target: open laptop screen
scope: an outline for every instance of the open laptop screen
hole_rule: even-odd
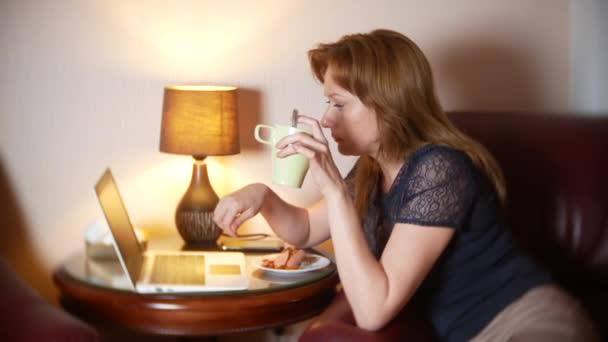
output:
[[[118,257],[124,265],[128,271],[128,275],[133,287],[138,279],[144,259],[143,252],[136,236],[125,206],[122,200],[117,186],[110,169],[106,169],[104,173],[95,186],[95,190],[99,203],[104,214],[116,244]]]

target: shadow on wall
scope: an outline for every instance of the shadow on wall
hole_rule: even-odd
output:
[[[57,291],[53,285],[51,276],[45,268],[41,261],[41,257],[36,252],[34,246],[28,233],[30,230],[27,225],[23,212],[18,203],[16,195],[12,188],[11,184],[0,155],[0,217],[3,236],[0,240],[0,256],[8,261],[10,267],[41,295],[48,302],[57,304]]]
[[[517,47],[509,48],[507,41],[504,45],[485,42],[480,38],[477,43],[470,42],[462,44],[442,47],[440,52],[435,54],[439,59],[434,63],[437,86],[446,110],[457,110],[518,111],[539,111],[556,104],[546,103],[557,97],[544,96],[540,87],[538,79],[540,72],[533,59],[527,55],[526,50]]]
[[[242,88],[238,88],[238,93],[237,97],[239,121],[239,130],[241,153],[248,151],[260,151],[263,147],[255,139],[253,134],[255,127],[261,121],[261,94],[257,89]]]

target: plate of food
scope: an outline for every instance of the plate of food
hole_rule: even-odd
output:
[[[273,274],[284,274],[288,275],[293,274],[299,274],[320,269],[330,264],[330,260],[321,255],[306,252],[305,250],[288,247],[286,248],[280,253],[264,255],[254,259],[251,263],[257,268]]]

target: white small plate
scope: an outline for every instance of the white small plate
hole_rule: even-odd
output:
[[[307,253],[303,260],[298,269],[278,269],[266,267],[261,264],[264,259],[273,259],[280,255],[280,253],[276,253],[274,254],[270,254],[257,257],[252,260],[252,264],[257,268],[273,274],[282,275],[292,275],[299,274],[316,270],[323,268],[329,265],[330,261],[325,257],[317,254]]]

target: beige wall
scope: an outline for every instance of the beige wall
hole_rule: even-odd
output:
[[[325,105],[321,89],[311,78],[304,53],[317,42],[335,40],[344,34],[382,27],[399,30],[414,39],[428,56],[435,71],[440,97],[446,109],[527,110],[564,110],[569,104],[569,0],[466,0],[462,1],[424,0],[352,0],[165,1],[66,1],[4,0],[0,2],[0,193],[2,200],[2,251],[28,280],[49,299],[55,297],[49,275],[53,267],[83,246],[83,228],[100,216],[91,187],[106,166],[112,167],[135,223],[146,226],[171,226],[174,208],[190,177],[190,158],[158,152],[160,116],[163,85],[175,83],[201,83],[239,86],[242,150],[239,155],[210,159],[210,175],[220,196],[252,181],[269,182],[268,154],[251,136],[255,123],[287,122],[292,107],[318,117]],[[307,205],[319,197],[309,178],[302,190],[275,189],[294,203]],[[347,171],[354,159],[337,156],[341,171]],[[267,229],[258,218],[247,229]]]
[[[608,58],[608,10],[608,1],[602,0],[576,0],[571,2],[570,57],[570,102],[571,108],[593,115],[607,115],[608,109],[608,67],[606,62]]]

